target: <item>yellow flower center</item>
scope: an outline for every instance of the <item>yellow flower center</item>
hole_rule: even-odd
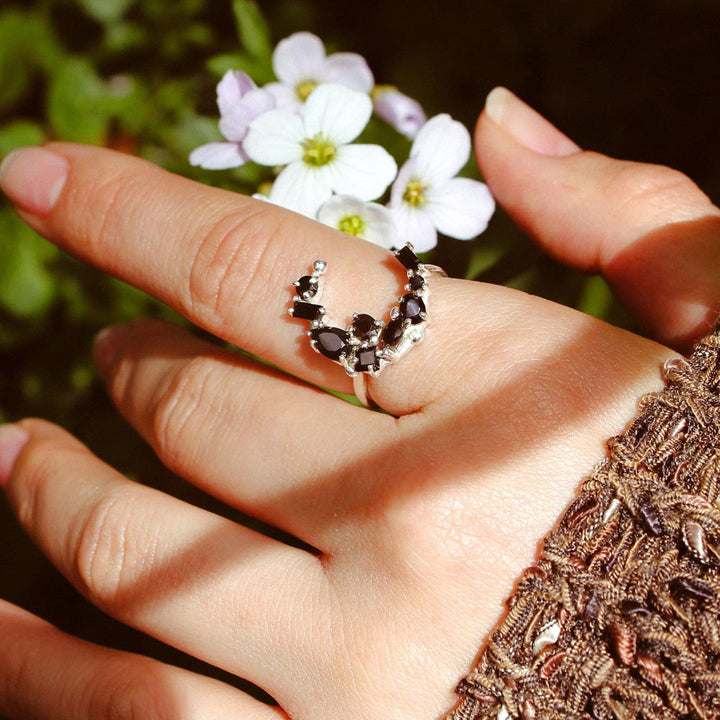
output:
[[[304,103],[310,95],[317,87],[318,83],[312,80],[307,80],[299,83],[296,87],[296,93],[299,98]]]
[[[338,229],[344,232],[360,238],[364,231],[366,226],[365,222],[359,215],[349,215],[342,218],[338,224]]]
[[[424,195],[424,191],[428,188],[417,180],[410,180],[407,185],[403,197],[403,201],[406,202],[412,206],[417,207],[424,205],[426,201]]]
[[[304,162],[309,165],[315,167],[321,167],[331,162],[337,154],[337,150],[334,144],[331,143],[320,135],[314,138],[305,140],[303,144],[305,151],[303,158]]]

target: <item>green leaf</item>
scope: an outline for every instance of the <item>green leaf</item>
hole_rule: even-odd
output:
[[[29,68],[24,42],[26,15],[16,11],[7,11],[0,14],[0,79],[0,110],[10,106],[24,94],[29,82]]]
[[[74,57],[66,60],[53,79],[49,92],[48,103],[48,115],[51,126],[59,139],[69,141],[102,144],[105,140],[109,122],[109,115],[107,105],[108,92],[104,83],[97,75],[88,60]]]
[[[577,309],[592,316],[604,319],[608,318],[613,302],[613,295],[610,288],[602,276],[598,275],[588,277],[585,281],[583,290],[577,305]]]
[[[237,25],[240,40],[244,49],[252,57],[269,61],[272,54],[272,45],[268,26],[257,4],[251,0],[233,0],[233,9]]]
[[[0,256],[3,260],[0,264],[0,306],[12,315],[21,318],[38,318],[51,306],[56,294],[56,280],[54,274],[49,270],[47,265],[59,252],[55,247],[40,237],[15,215],[11,209],[0,210]]]
[[[20,147],[34,145],[41,145],[45,140],[45,134],[42,128],[36,123],[28,121],[17,120],[6,125],[0,128],[0,156],[4,156],[13,150]]]
[[[77,4],[92,18],[103,24],[107,24],[116,22],[122,18],[130,7],[134,4],[136,0],[76,0]]]

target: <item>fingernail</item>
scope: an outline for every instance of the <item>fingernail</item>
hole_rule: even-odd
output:
[[[15,150],[8,154],[0,165],[0,187],[14,204],[24,211],[42,218],[52,210],[63,188],[67,178],[69,167],[68,161],[60,155],[40,147],[28,147]]]
[[[116,324],[103,329],[95,337],[93,344],[93,360],[99,372],[103,378],[107,378],[114,364],[116,358],[127,337],[129,328],[128,324]]]
[[[0,425],[0,487],[6,487],[11,475],[18,456],[31,437],[29,433],[19,425],[9,423]]]
[[[496,87],[487,96],[485,110],[488,117],[507,131],[518,143],[531,150],[540,154],[552,156],[564,156],[578,153],[582,149],[536,111],[504,87]]]

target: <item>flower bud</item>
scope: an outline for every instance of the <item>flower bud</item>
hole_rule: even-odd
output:
[[[426,120],[426,115],[418,102],[399,91],[396,87],[388,85],[375,86],[373,93],[374,110],[377,115],[409,139],[413,140]]]

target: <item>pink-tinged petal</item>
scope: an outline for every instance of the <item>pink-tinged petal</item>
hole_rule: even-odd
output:
[[[354,53],[335,53],[325,58],[319,79],[325,83],[338,83],[357,91],[369,94],[374,86],[374,77],[366,61],[361,55]]]
[[[331,196],[332,192],[329,174],[326,166],[318,168],[311,167],[302,162],[296,162],[287,166],[276,179],[270,192],[269,201],[314,219],[320,206]]]
[[[296,114],[302,114],[304,103],[300,100],[294,87],[282,83],[276,82],[267,84],[262,88],[275,97],[277,108],[287,110]]]
[[[397,232],[398,246],[402,246],[407,242],[411,242],[416,252],[425,252],[435,247],[437,243],[437,235],[430,212],[422,208],[413,207],[407,204],[403,204],[399,206],[391,208],[393,218]]]
[[[249,92],[257,87],[254,81],[246,73],[239,71],[228,70],[220,81],[217,86],[217,102],[221,115],[226,114],[231,107],[237,103]]]
[[[418,102],[391,86],[386,86],[375,91],[373,95],[374,99],[374,110],[377,115],[401,133],[410,139],[414,139],[426,121],[425,113]]]
[[[455,121],[447,114],[441,114],[432,118],[425,123],[414,140],[410,156],[416,159],[418,170],[422,178],[432,185],[439,185],[457,174],[467,162],[470,156],[471,146],[470,134],[463,124]]]
[[[213,142],[199,147],[192,151],[189,157],[189,161],[191,165],[200,167],[211,170],[219,170],[232,168],[241,166],[247,162],[248,158],[241,145],[231,142]]]
[[[300,160],[303,155],[302,143],[304,136],[303,124],[300,117],[284,110],[272,110],[261,115],[253,121],[243,143],[245,150],[250,158],[258,164],[270,166],[283,165]]]
[[[342,145],[353,141],[365,128],[372,114],[372,102],[368,95],[358,92],[337,84],[324,84],[317,87],[310,95],[305,103],[304,120],[307,137],[312,138],[319,134],[337,145]]]
[[[393,157],[383,148],[377,145],[362,145],[358,144],[339,147],[335,159],[326,166],[330,169],[332,176],[332,188],[336,193],[352,195],[361,200],[370,201],[381,196],[396,176],[397,170],[397,165]]]
[[[273,95],[263,89],[257,88],[248,92],[241,100],[229,107],[218,123],[220,130],[227,139],[236,142],[241,142],[246,135],[250,124],[261,115],[276,107],[276,101]]]
[[[294,86],[301,82],[309,80],[317,80],[323,67],[326,55],[324,46],[321,40],[313,34],[308,32],[298,32],[278,42],[273,54],[273,69],[277,78],[284,83]]]
[[[436,228],[445,235],[462,240],[472,239],[484,231],[495,209],[495,201],[486,185],[480,182],[465,178],[454,178],[439,187],[433,189],[429,194],[428,208]]]

